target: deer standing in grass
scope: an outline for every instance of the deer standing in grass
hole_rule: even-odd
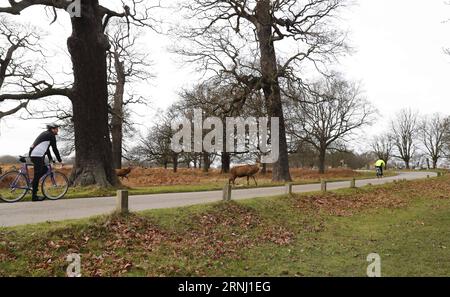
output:
[[[230,174],[229,183],[233,183],[234,186],[236,178],[248,177],[247,178],[247,185],[249,185],[249,181],[250,177],[252,177],[254,181],[256,186],[258,185],[255,176],[260,170],[260,162],[258,159],[255,165],[245,165],[233,167],[230,171]]]

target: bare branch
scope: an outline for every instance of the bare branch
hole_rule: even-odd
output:
[[[7,13],[15,15],[20,15],[21,12],[29,7],[33,6],[42,5],[55,8],[62,9],[67,9],[67,7],[73,2],[69,0],[24,0],[18,1],[12,0],[8,0],[10,6],[6,7],[0,7],[0,13]]]
[[[26,101],[26,102],[21,103],[16,107],[4,112],[0,111],[0,119],[1,119],[7,116],[12,115],[16,113],[22,109],[26,108],[29,102],[30,101]]]

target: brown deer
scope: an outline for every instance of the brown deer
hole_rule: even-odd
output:
[[[260,164],[259,160],[258,160],[255,165],[245,165],[233,167],[230,171],[230,174],[229,183],[233,183],[234,186],[235,184],[236,177],[237,178],[247,177],[247,185],[249,185],[249,181],[250,177],[252,177],[254,181],[256,186],[258,185],[255,176],[260,170]]]
[[[132,167],[129,167],[125,169],[116,169],[116,175],[122,179],[122,181],[125,177],[128,181],[129,180],[128,176],[131,172],[132,171]]]

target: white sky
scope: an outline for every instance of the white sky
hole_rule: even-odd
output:
[[[380,112],[382,119],[374,126],[363,132],[365,136],[379,133],[386,128],[390,118],[401,108],[409,107],[422,113],[448,113],[450,106],[449,96],[450,92],[450,58],[443,54],[443,48],[450,45],[450,23],[445,23],[445,19],[450,19],[450,6],[445,5],[444,0],[358,0],[356,5],[349,10],[344,17],[350,33],[350,43],[356,51],[352,56],[344,58],[337,67],[351,79],[362,81],[368,98]],[[196,75],[188,68],[180,68],[177,62],[178,57],[167,52],[167,47],[174,41],[165,36],[148,33],[143,42],[154,63],[153,73],[157,76],[153,81],[144,83],[138,87],[151,97],[151,106],[145,109],[141,107],[137,112],[144,116],[138,119],[142,123],[141,128],[150,126],[156,109],[166,107],[177,98],[177,93],[181,87],[187,87],[195,81]],[[8,154],[17,155],[25,152],[45,125],[46,121],[26,121],[13,117],[9,117],[0,122],[0,155]],[[24,22],[31,22],[49,32],[47,39],[51,48],[59,51],[56,57],[51,59],[53,63],[51,69],[57,73],[71,69],[68,57],[64,54],[66,40],[70,33],[68,18],[62,14],[56,25],[49,26],[49,19],[42,16],[42,9],[30,9],[14,19]],[[0,0],[1,5],[6,0]]]

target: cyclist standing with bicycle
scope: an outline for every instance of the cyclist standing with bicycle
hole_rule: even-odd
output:
[[[53,123],[48,125],[47,126],[47,131],[41,133],[30,148],[29,155],[34,166],[34,176],[32,184],[32,202],[42,201],[46,198],[37,196],[39,186],[39,182],[41,178],[47,171],[45,164],[45,156],[48,156],[50,162],[54,162],[52,156],[50,152],[50,145],[54,153],[58,162],[62,163],[61,157],[57,147],[56,135],[58,135],[59,131],[59,125]]]

